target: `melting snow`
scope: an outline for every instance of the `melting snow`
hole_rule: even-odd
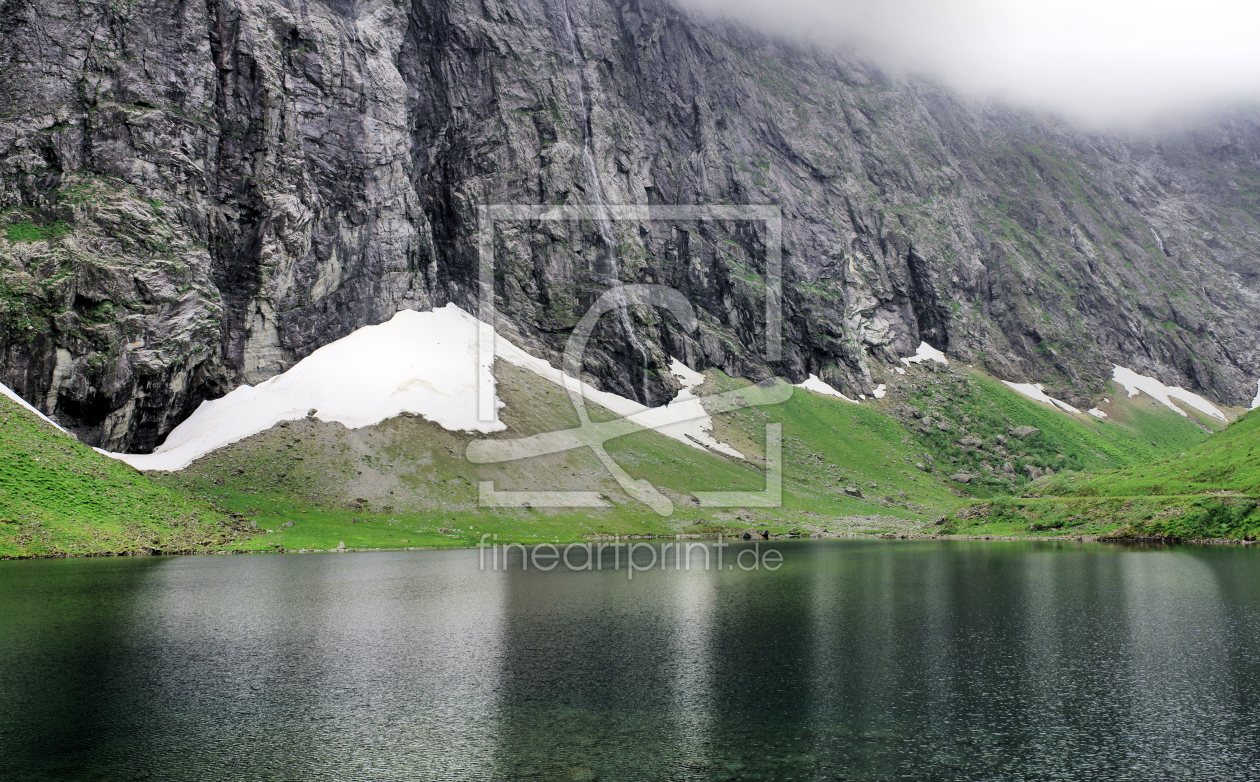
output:
[[[873,394],[876,399],[883,399],[886,395],[886,384],[881,384],[876,387]]]
[[[48,423],[51,424],[64,433],[72,437],[74,436],[53,421],[36,408],[23,399],[6,385],[0,382],[0,392]]]
[[[1250,409],[1255,409],[1260,408],[1260,381],[1258,381],[1257,388],[1257,395],[1253,401],[1251,405]]]
[[[1017,392],[1029,398],[1058,408],[1066,412],[1080,414],[1079,410],[1068,404],[1045,394],[1043,384],[1020,384],[1002,381],[1006,385]]]
[[[855,404],[859,403],[855,400],[849,398],[829,385],[813,374],[810,374],[805,382],[796,385],[794,386],[818,393],[836,397]]]
[[[1142,391],[1162,404],[1175,411],[1184,417],[1188,417],[1184,410],[1173,404],[1172,399],[1176,399],[1185,403],[1191,407],[1219,420],[1226,421],[1225,415],[1211,403],[1202,397],[1179,387],[1170,387],[1151,377],[1140,375],[1129,369],[1114,364],[1113,380],[1124,388],[1130,398]]]
[[[1103,411],[1099,408],[1095,407],[1087,411],[1088,414],[1095,417],[1099,419],[1105,419],[1108,417],[1105,411]]]
[[[499,420],[481,421],[478,415],[478,320],[453,304],[431,312],[400,311],[387,323],[362,328],[342,339],[320,348],[285,372],[254,387],[242,386],[220,399],[205,402],[151,454],[107,454],[143,470],[179,470],[209,452],[268,429],[281,421],[299,419],[315,408],[317,418],[355,428],[366,427],[407,412],[421,415],[449,430],[491,432],[506,429]],[[738,452],[710,437],[711,420],[689,390],[704,378],[676,362],[672,370],[687,386],[669,406],[650,409],[634,401],[579,383],[585,398],[698,449],[706,447],[737,456]],[[496,333],[494,355],[563,387],[565,375],[542,359],[534,358]]]
[[[925,342],[921,342],[914,356],[900,359],[902,363],[908,366],[913,363],[920,363],[930,360],[946,365],[949,363],[944,353],[932,347]]]
[[[618,415],[632,419],[639,424],[702,450],[706,447],[729,455],[742,458],[742,454],[711,436],[712,421],[697,398],[689,392],[704,381],[703,375],[688,368],[679,361],[671,357],[671,372],[685,387],[667,406],[649,408],[633,400],[608,392],[601,391],[584,382],[579,383],[584,398],[600,405]],[[519,367],[530,370],[557,385],[565,387],[566,375],[543,359],[532,356],[496,334],[495,355]],[[471,322],[475,338],[477,319],[458,310]],[[571,385],[577,381],[569,379]]]

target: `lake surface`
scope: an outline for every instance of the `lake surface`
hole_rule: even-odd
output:
[[[622,571],[519,570],[482,570],[478,551],[0,562],[0,779],[27,780],[782,780],[1252,780],[1260,778],[1260,550],[1224,548],[1144,549],[1030,542],[775,541],[784,561],[777,570],[682,570]]]

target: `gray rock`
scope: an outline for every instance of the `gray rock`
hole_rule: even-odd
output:
[[[1030,426],[1022,426],[1020,427],[1013,428],[1009,431],[1012,435],[1022,440],[1036,434],[1040,433],[1040,429]]]
[[[623,278],[676,285],[694,302],[704,327],[694,335],[651,313],[631,313],[592,343],[586,368],[599,386],[652,404],[672,397],[667,352],[694,366],[756,379],[817,373],[831,384],[868,393],[882,369],[923,340],[1012,381],[1069,374],[1082,389],[1103,390],[1114,361],[1235,405],[1251,401],[1260,332],[1255,199],[1243,184],[1255,178],[1260,125],[1251,107],[1156,139],[1079,131],[1053,117],[967,99],[931,84],[889,76],[852,58],[786,45],[731,25],[700,22],[660,0],[572,3],[531,0],[415,0],[398,4],[223,0],[178,6],[147,0],[115,6],[29,0],[0,5],[0,278],[0,380],[93,444],[116,450],[150,450],[202,401],[280,373],[319,347],[402,310],[455,304],[476,311],[478,207],[490,203],[774,203],[783,209],[785,309],[783,360],[765,363],[764,291],[750,281],[764,265],[765,227],[741,223],[614,225],[612,242],[585,225],[509,226],[497,235],[499,325],[534,354],[557,360],[584,292],[606,288],[615,271],[604,245],[621,247]],[[988,231],[1000,202],[1004,232]],[[915,373],[945,371],[930,361]]]
[[[977,477],[973,474],[967,473],[958,473],[950,476],[950,480],[960,483],[967,484]]]

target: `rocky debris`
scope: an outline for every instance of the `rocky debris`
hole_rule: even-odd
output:
[[[1041,469],[1032,465],[1025,465],[1024,468],[1025,472],[1031,480],[1035,480],[1041,477],[1043,473]]]
[[[1010,433],[1014,436],[1022,440],[1041,432],[1038,428],[1030,426],[1021,426],[1019,427],[1011,428]]]
[[[930,472],[930,470],[924,463],[920,462],[916,462],[914,465],[916,469],[926,472]]]
[[[970,473],[957,473],[950,476],[950,480],[957,482],[957,483],[968,484],[978,476]]]
[[[994,442],[996,446],[1004,448],[1007,444],[1007,440],[1005,436],[999,434],[994,437]]]
[[[842,490],[845,495],[856,498],[862,498],[864,495],[861,489],[856,486],[847,486]]]
[[[984,444],[982,439],[973,435],[968,435],[957,441],[957,445],[964,448],[981,448]]]
[[[287,521],[281,526],[284,527],[294,527],[295,525],[296,524],[292,521]]]

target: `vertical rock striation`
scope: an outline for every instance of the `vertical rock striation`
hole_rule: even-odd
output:
[[[653,0],[414,0],[409,2],[257,0],[117,4],[84,0],[5,0],[0,6],[0,379],[92,443],[113,449],[150,450],[203,399],[270,377],[329,342],[405,308],[426,309],[452,302],[474,311],[477,291],[477,206],[488,204],[776,204],[784,214],[785,356],[773,367],[761,361],[765,228],[754,222],[506,224],[496,234],[496,290],[503,330],[544,356],[557,357],[568,331],[615,277],[677,287],[696,303],[701,330],[688,335],[663,314],[632,307],[598,333],[586,366],[596,383],[652,403],[672,392],[666,354],[747,376],[813,374],[854,393],[871,393],[887,363],[924,341],[1012,380],[1036,380],[1067,400],[1099,392],[1115,362],[1236,405],[1250,401],[1260,360],[1260,115],[1238,111],[1191,131],[1144,139],[1078,131],[1051,117],[968,100],[928,83],[892,79],[857,61],[765,39],[740,28],[694,20]]]

